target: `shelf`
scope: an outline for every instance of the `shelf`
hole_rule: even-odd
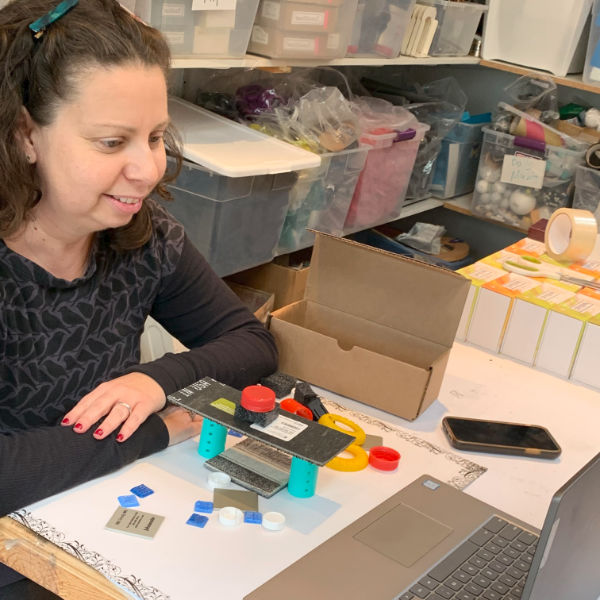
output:
[[[421,200],[403,207],[398,219],[401,219],[415,215],[444,205],[444,201],[440,199],[431,197],[423,200]]]
[[[487,60],[481,59],[480,64],[481,66],[514,73],[520,75],[540,75],[551,78],[559,85],[595,93],[600,93],[600,85],[588,84],[582,80],[582,74],[576,74],[564,76],[557,76],[545,71],[538,70],[509,63],[493,60]]]
[[[431,65],[478,64],[480,59],[472,56],[458,57],[435,57],[417,58],[405,56],[391,59],[372,57],[341,58],[328,60],[324,59],[307,60],[299,59],[274,59],[251,55],[240,58],[203,58],[195,56],[174,56],[171,65],[173,69],[202,68],[218,69],[241,68],[276,68],[299,67],[330,66],[392,66]]]

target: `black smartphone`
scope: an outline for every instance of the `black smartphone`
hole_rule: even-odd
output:
[[[519,455],[538,458],[553,459],[560,455],[562,449],[546,428],[535,425],[494,421],[449,416],[443,418],[442,423],[443,429],[453,446],[462,450]]]

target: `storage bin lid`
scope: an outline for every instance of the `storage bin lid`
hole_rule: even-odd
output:
[[[262,133],[244,125],[230,120],[179,98],[171,97],[169,101],[169,111],[172,122],[179,131],[184,141],[183,151],[184,157],[221,175],[232,177],[240,177],[273,174],[318,167],[322,164],[320,156]]]

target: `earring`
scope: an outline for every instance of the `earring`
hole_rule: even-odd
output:
[[[26,154],[26,159],[28,163],[31,163],[32,161],[32,159],[30,155]]]

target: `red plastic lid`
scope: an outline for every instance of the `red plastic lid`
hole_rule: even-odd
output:
[[[250,411],[257,412],[269,412],[275,408],[276,400],[275,392],[266,386],[258,385],[246,386],[242,391],[241,400],[241,406]]]
[[[313,420],[313,415],[310,409],[299,402],[292,398],[286,398],[280,402],[280,408],[309,420]]]
[[[400,458],[400,453],[391,448],[383,446],[377,446],[369,449],[369,464],[375,468],[386,471],[390,471],[397,468]]]

